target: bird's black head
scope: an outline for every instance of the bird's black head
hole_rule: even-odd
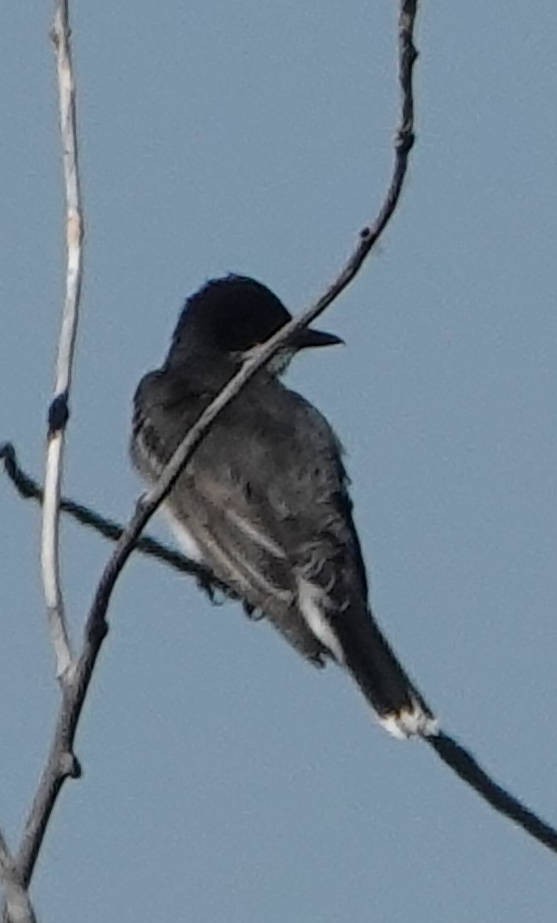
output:
[[[230,275],[223,278],[211,280],[187,300],[174,332],[168,360],[182,356],[191,356],[193,351],[239,357],[252,348],[268,339],[291,319],[291,315],[277,297],[264,285],[249,277]],[[333,344],[342,342],[338,336],[307,328],[298,332],[289,344],[289,351],[294,352],[301,348]]]

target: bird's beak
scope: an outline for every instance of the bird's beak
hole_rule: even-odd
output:
[[[291,343],[297,349],[343,344],[345,343],[341,338],[333,334],[311,328],[303,328],[292,336]]]

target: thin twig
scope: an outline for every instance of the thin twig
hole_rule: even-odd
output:
[[[215,577],[207,567],[187,557],[177,550],[155,539],[151,536],[147,535],[141,537],[136,544],[135,549],[145,555],[157,558],[169,566],[196,579],[200,588],[214,601],[215,590],[233,596],[229,588]],[[108,539],[116,542],[125,530],[123,525],[72,499],[62,496],[60,500],[60,510],[84,525],[92,528]],[[0,444],[0,459],[4,464],[5,471],[21,497],[43,503],[43,488],[21,468],[13,445],[7,442]]]
[[[51,814],[64,781],[69,776],[79,776],[79,765],[73,753],[75,733],[97,657],[108,628],[106,614],[114,585],[132,551],[141,531],[171,488],[183,468],[217,416],[251,378],[283,347],[294,332],[307,325],[325,310],[354,277],[391,218],[398,202],[406,170],[408,155],[413,143],[412,69],[416,56],[412,38],[418,0],[401,0],[399,19],[399,74],[402,93],[401,118],[395,141],[395,155],[392,179],[377,218],[371,226],[362,231],[357,246],[338,276],[316,303],[286,325],[247,360],[241,369],[205,411],[188,433],[164,470],[155,486],[138,502],[135,513],[118,542],[101,576],[87,620],[83,647],[69,682],[65,684],[53,742],[26,825],[17,861],[21,879],[25,885],[29,883]]]
[[[36,923],[36,918],[26,889],[22,886],[17,867],[14,861],[1,830],[0,831],[0,880],[5,890],[5,907],[4,918],[11,923]]]
[[[557,854],[557,830],[541,818],[491,778],[479,764],[473,755],[454,738],[447,734],[441,732],[424,738],[443,762],[500,814],[505,816],[522,828],[531,836],[553,852]]]
[[[57,677],[63,680],[73,662],[64,612],[64,605],[60,576],[59,547],[59,507],[62,477],[65,430],[69,414],[68,403],[71,384],[73,359],[78,320],[82,273],[82,256],[83,222],[80,191],[75,103],[75,89],[71,51],[68,0],[57,0],[52,36],[56,57],[59,98],[59,107],[66,203],[66,230],[67,260],[65,301],[59,341],[54,396],[49,412],[44,494],[41,548],[41,564],[51,640],[55,652]]]

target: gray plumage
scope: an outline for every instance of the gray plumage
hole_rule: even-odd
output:
[[[396,736],[436,733],[433,715],[392,652],[370,613],[365,569],[354,524],[340,444],[326,419],[304,398],[284,386],[272,368],[261,370],[219,415],[178,480],[165,505],[188,553],[195,555],[250,608],[263,613],[295,648],[316,665],[332,657],[351,673],[385,725]],[[146,480],[155,480],[189,428],[239,366],[243,352],[267,338],[288,320],[289,313],[269,290],[250,279],[233,276],[210,283],[186,303],[164,365],[143,378],[136,392],[131,457]],[[288,354],[304,346],[338,342],[338,338],[311,330],[302,332]]]

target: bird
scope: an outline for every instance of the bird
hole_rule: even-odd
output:
[[[343,343],[337,335],[306,327],[295,332],[275,357],[259,370],[214,421],[161,507],[184,553],[209,570],[210,574],[251,612],[266,618],[303,657],[320,668],[330,660],[344,669],[357,684],[381,725],[397,739],[437,735],[439,721],[397,658],[372,612],[362,551],[354,521],[342,446],[330,424],[314,405],[284,384],[282,377],[291,359],[301,350]],[[233,274],[210,280],[184,302],[163,366],[144,375],[135,391],[130,452],[133,464],[148,483],[154,483],[194,422],[243,364],[249,354],[291,320],[290,312],[268,287],[247,276]]]

